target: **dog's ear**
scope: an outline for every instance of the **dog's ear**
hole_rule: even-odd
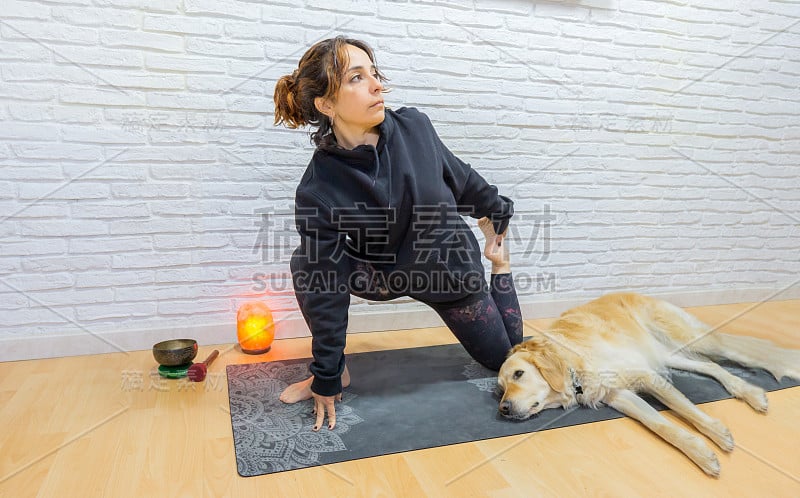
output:
[[[542,335],[538,334],[534,334],[530,339],[516,345],[509,350],[507,357],[509,357],[515,353],[520,352],[528,352],[535,353],[544,348],[548,340]]]
[[[531,355],[531,361],[537,368],[545,380],[553,390],[562,393],[566,391],[566,385],[568,373],[567,366],[552,348],[542,347],[535,353]]]
[[[552,347],[548,338],[543,334],[537,333],[527,340],[513,347],[508,354],[509,357],[517,352],[527,353],[528,360],[537,368],[545,380],[555,392],[565,392],[566,389],[567,367]]]

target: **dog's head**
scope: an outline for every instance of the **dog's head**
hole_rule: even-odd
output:
[[[567,368],[561,359],[548,347],[544,338],[536,337],[514,347],[500,369],[498,376],[498,384],[503,393],[499,406],[499,411],[504,417],[516,419],[525,419],[535,415],[544,409],[562,406]]]

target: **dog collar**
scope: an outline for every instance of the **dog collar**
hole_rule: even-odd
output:
[[[569,368],[569,372],[571,377],[572,385],[574,391],[576,395],[584,394],[583,393],[582,385],[578,379],[577,374],[573,368]]]

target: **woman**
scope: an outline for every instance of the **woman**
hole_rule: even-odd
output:
[[[513,212],[513,202],[456,157],[441,142],[427,117],[414,108],[386,109],[383,100],[385,78],[376,67],[373,52],[366,43],[340,36],[314,44],[301,58],[297,70],[277,81],[274,96],[276,125],[283,123],[288,127],[317,126],[311,137],[317,148],[297,188],[295,217],[302,244],[293,253],[290,264],[297,301],[312,334],[312,360],[309,379],[289,386],[279,398],[289,404],[313,397],[316,416],[315,431],[320,429],[327,411],[330,430],[336,425],[334,402],[350,381],[344,355],[350,294],[380,302],[407,295],[428,304],[436,311],[473,358],[488,368],[498,370],[510,347],[522,341],[522,322],[503,237]],[[461,216],[465,214],[477,219],[486,239],[485,255],[492,263],[491,289],[487,291],[479,244]]]

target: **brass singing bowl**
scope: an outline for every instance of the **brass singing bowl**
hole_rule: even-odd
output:
[[[192,339],[172,339],[155,344],[152,349],[153,355],[155,359],[160,365],[167,366],[178,366],[188,364],[196,357],[198,350],[198,345],[196,340]]]

